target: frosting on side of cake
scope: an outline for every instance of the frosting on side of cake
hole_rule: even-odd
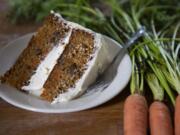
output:
[[[71,100],[79,96],[87,89],[89,85],[93,83],[99,74],[100,73],[104,71],[110,61],[111,61],[109,57],[108,59],[108,53],[107,46],[104,41],[101,35],[99,34],[95,34],[95,39],[94,43],[95,49],[96,49],[94,54],[91,54],[94,56],[92,56],[93,58],[86,64],[87,68],[84,73],[81,79],[79,79],[76,83],[75,87],[71,88],[69,88],[67,92],[63,93],[58,95],[58,97],[54,99],[53,104],[55,103],[67,101]]]
[[[28,85],[22,87],[23,90],[28,91],[34,95],[39,96],[41,93],[41,89],[42,89],[45,82],[53,69],[57,62],[57,59],[60,57],[69,41],[69,39],[71,35],[72,30],[70,30],[67,34],[65,38],[60,40],[58,44],[56,45],[54,45],[53,49],[50,51],[46,57],[40,64],[33,75],[31,77]]]

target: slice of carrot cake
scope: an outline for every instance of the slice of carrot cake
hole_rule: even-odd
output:
[[[45,19],[43,26],[39,28],[37,32],[31,39],[28,45],[20,55],[16,62],[1,78],[1,83],[5,83],[10,85],[20,90],[26,91],[31,94],[42,98],[46,100],[54,103],[71,100],[82,94],[87,88],[96,78],[99,72],[103,71],[109,61],[108,56],[108,51],[101,35],[79,25],[75,23],[64,20],[59,14],[52,11],[50,15]]]

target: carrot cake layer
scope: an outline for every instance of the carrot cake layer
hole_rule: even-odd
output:
[[[50,51],[54,48],[58,48],[59,44],[64,42],[63,41],[66,36],[67,36],[69,31],[70,31],[69,27],[64,24],[63,22],[59,22],[59,20],[52,15],[49,15],[46,19],[43,26],[38,30],[37,34],[34,35],[31,39],[27,47],[21,54],[17,60],[12,68],[7,72],[5,74],[1,79],[2,83],[7,83],[17,88],[17,89],[21,89],[22,86],[26,86],[30,83],[29,80],[34,73],[35,75],[36,70],[39,65],[46,57]],[[47,71],[48,73],[48,68]]]

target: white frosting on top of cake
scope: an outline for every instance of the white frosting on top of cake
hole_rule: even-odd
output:
[[[56,17],[63,19],[62,16],[58,13],[56,13],[52,10],[49,12],[54,15]]]
[[[70,30],[67,34],[67,35],[63,40],[62,38],[56,46],[55,44],[52,50],[51,50],[45,58],[40,64],[33,75],[31,77],[28,85],[22,87],[22,89],[28,91],[34,95],[39,96],[41,94],[43,86],[47,79],[57,62],[57,59],[60,57],[69,41],[69,39],[71,35],[72,30]]]

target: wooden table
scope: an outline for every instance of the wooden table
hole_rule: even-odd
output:
[[[123,92],[108,102],[100,106],[93,109],[88,110],[79,112],[62,114],[46,114],[33,112],[17,108],[0,99],[0,135],[57,135],[115,135],[122,135],[123,133],[122,126],[123,128],[123,107],[124,99],[128,96],[129,86],[123,90]],[[8,6],[6,0],[0,0],[0,47],[3,47],[5,43],[14,39],[24,34],[35,31],[38,26],[32,23],[20,25],[15,25],[11,24],[7,18],[5,17],[8,9]]]

